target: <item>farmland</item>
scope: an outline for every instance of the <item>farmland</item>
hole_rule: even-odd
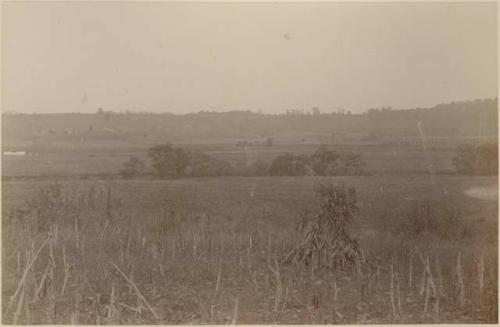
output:
[[[2,156],[2,177],[64,177],[69,178],[96,177],[100,178],[116,174],[131,154],[147,161],[147,151],[151,146],[168,142],[185,149],[198,150],[233,164],[248,164],[259,160],[268,165],[276,156],[286,152],[295,153],[312,153],[323,143],[342,153],[355,153],[361,155],[368,174],[427,174],[431,172],[449,174],[455,172],[452,162],[457,146],[465,144],[484,144],[497,142],[497,99],[488,99],[439,105],[428,109],[370,111],[363,114],[347,114],[332,113],[315,115],[301,114],[271,115],[243,112],[214,113],[210,112],[183,115],[138,113],[54,114],[39,115],[33,114],[2,114],[2,146],[4,151],[26,151],[35,155],[28,157]],[[271,146],[265,146],[268,139],[273,141]]]
[[[497,3],[302,2],[82,1],[3,1],[2,5],[1,80],[1,324],[12,325],[329,325],[499,324],[499,239]]]
[[[87,181],[61,180],[58,184],[66,201],[73,203],[57,209],[57,234],[35,264],[25,290],[27,309],[4,319],[15,319],[19,322],[42,321],[49,323],[182,323],[293,323],[298,322],[319,323],[460,322],[492,322],[496,320],[496,294],[497,205],[495,201],[473,199],[463,192],[474,187],[498,188],[490,178],[474,177],[439,176],[432,185],[428,176],[383,177],[286,177],[282,178],[256,177],[207,178],[169,181],[147,180],[130,180]],[[355,186],[358,191],[360,210],[359,218],[352,227],[352,232],[378,268],[367,266],[360,273],[318,271],[280,263],[300,234],[297,228],[303,219],[317,210],[313,187],[326,182],[340,182]],[[3,228],[4,299],[9,299],[15,290],[27,253],[33,253],[47,236],[39,232],[30,237],[27,229],[20,233],[13,214]],[[3,182],[3,213],[8,214],[11,208],[20,207],[25,198],[34,198],[55,182],[45,180],[18,180]],[[434,280],[439,281],[443,294],[436,310],[436,299],[428,300],[427,290],[421,291],[425,268],[417,254],[439,261],[439,268],[433,265]],[[394,260],[398,275],[398,300],[402,308],[394,314],[388,301],[392,294],[388,263]],[[443,223],[414,235],[410,230],[404,231],[408,219],[443,219]],[[465,304],[455,298],[456,266],[459,254],[464,266]],[[119,276],[113,264],[117,265],[137,286],[158,316],[154,317],[124,278]],[[54,257],[51,282],[45,286],[47,295],[34,295],[52,261],[50,251]],[[484,283],[480,291],[478,269],[479,257],[484,266]],[[419,217],[425,204],[434,211],[427,217]],[[65,277],[64,260],[72,262],[69,278]],[[108,191],[113,221],[107,223]],[[447,215],[458,212],[458,220],[446,223]],[[168,226],[159,240],[157,232],[164,222]],[[80,208],[78,218],[71,214],[74,206]],[[91,190],[96,195],[91,206],[88,201]],[[60,289],[68,278],[65,293]],[[409,269],[409,257],[414,259]],[[96,293],[96,288],[108,292]]]
[[[116,175],[130,155],[135,155],[147,162],[147,146],[137,147],[128,147],[120,144],[115,146],[106,145],[105,147],[89,147],[83,149],[58,152],[54,149],[50,151],[46,150],[36,156],[26,157],[4,157],[2,164],[4,177],[28,176],[37,177],[81,177],[87,175]],[[416,174],[428,174],[429,163],[433,165],[433,169],[441,173],[453,173],[452,158],[455,153],[454,147],[429,149],[430,162],[425,151],[419,146],[382,145],[378,146],[362,145],[340,145],[335,148],[341,153],[346,152],[362,153],[364,160],[367,164],[367,172],[374,174]],[[256,147],[237,148],[232,143],[203,145],[195,144],[179,144],[187,149],[202,149],[205,153],[232,163],[251,163],[258,160],[268,164],[278,155],[286,152],[297,153],[313,153],[321,143],[305,144],[287,144],[277,145],[271,148]]]
[[[380,135],[346,130],[335,135],[315,125],[305,130],[279,129],[272,134],[221,132],[210,137],[183,134],[173,128],[172,134],[149,130],[151,115],[137,116],[144,120],[142,129],[135,116],[118,116],[120,135],[110,131],[111,123],[93,115],[66,117],[66,131],[42,132],[62,126],[44,115],[35,123],[32,116],[13,116],[7,118],[9,125],[3,139],[3,148],[13,151],[29,151],[32,155],[2,156],[2,318],[4,323],[25,324],[143,324],[308,323],[494,323],[498,321],[498,227],[497,176],[466,176],[457,174],[453,162],[457,145],[495,143],[495,128],[484,134],[449,135],[388,132]],[[360,154],[366,171],[358,176],[269,176],[155,177],[147,154],[150,147],[167,141],[180,148],[199,151],[234,165],[247,165],[260,161],[268,166],[280,153],[311,154],[324,143],[339,153]],[[346,185],[354,188],[358,210],[347,229],[363,251],[363,262],[337,269],[286,260],[322,211],[317,191],[320,185]],[[133,179],[122,179],[118,172],[132,154],[144,161],[150,171]],[[205,123],[203,127],[213,133],[211,124]],[[270,136],[274,144],[265,145]]]

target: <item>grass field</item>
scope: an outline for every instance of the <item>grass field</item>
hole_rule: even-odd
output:
[[[424,174],[404,176],[320,177],[228,177],[168,180],[60,180],[52,193],[44,191],[54,185],[54,180],[17,179],[3,182],[2,197],[3,323],[136,323],[340,323],[497,322],[497,256],[498,206],[496,200],[474,198],[466,195],[467,190],[481,188],[498,190],[496,178],[436,175],[432,177]],[[358,194],[359,215],[351,226],[351,233],[359,241],[368,261],[357,269],[335,272],[283,263],[283,259],[301,237],[299,226],[317,214],[318,204],[314,190],[319,183],[341,183],[354,186]],[[22,205],[29,199],[39,200]],[[41,220],[46,224],[32,225]]]

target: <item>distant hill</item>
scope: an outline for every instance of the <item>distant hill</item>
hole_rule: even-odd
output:
[[[397,110],[386,108],[371,109],[362,114],[339,113],[321,113],[316,109],[315,114],[293,111],[282,114],[264,114],[247,111],[219,112],[203,112],[180,115],[165,113],[118,113],[102,111],[92,114],[69,113],[65,114],[24,114],[2,113],[2,143],[6,145],[21,142],[46,142],[98,140],[140,141],[147,143],[156,143],[165,141],[186,142],[231,139],[252,139],[256,138],[319,135],[332,138],[353,135],[362,139],[374,139],[382,137],[417,137],[424,132],[426,136],[445,137],[484,136],[495,137],[498,133],[498,104],[497,98],[441,104],[428,108]]]

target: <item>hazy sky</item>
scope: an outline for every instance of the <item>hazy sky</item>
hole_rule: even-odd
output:
[[[184,112],[204,110],[261,110],[265,112],[282,112],[288,109],[309,109],[315,105],[325,112],[342,108],[360,112],[371,107],[390,106],[394,108],[427,107],[441,102],[497,96],[496,3],[390,3],[254,4],[144,3],[3,2],[2,14],[2,110],[37,112],[95,112],[99,106],[104,109]]]

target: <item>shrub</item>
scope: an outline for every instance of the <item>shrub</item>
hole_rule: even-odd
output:
[[[169,176],[179,176],[184,175],[185,171],[189,164],[188,155],[183,149],[177,148],[172,147],[168,142],[167,144],[155,146],[149,149],[148,154],[152,161],[152,165],[157,175],[161,178]]]
[[[257,160],[251,164],[250,165],[247,169],[247,175],[252,176],[263,176],[267,175],[269,169],[268,164],[260,160]]]
[[[453,159],[453,163],[458,173],[472,175],[491,175],[498,174],[498,144],[487,144],[478,146],[470,145],[465,145],[458,147],[456,156]]]
[[[364,173],[364,164],[361,159],[361,156],[357,154],[347,154],[341,155],[333,150],[329,150],[324,144],[318,148],[316,152],[309,156],[305,155],[294,155],[289,153],[278,156],[272,163],[269,172],[270,175],[277,176],[290,176],[313,175],[327,176],[338,175],[359,175]]]
[[[302,155],[295,155],[288,153],[286,153],[275,158],[272,163],[269,170],[269,174],[273,176],[299,176],[306,175],[307,171],[308,171],[306,167],[309,164],[309,160],[308,156]]]
[[[317,150],[311,157],[312,167],[315,173],[319,175],[332,175],[327,173],[327,169],[332,166],[335,166],[337,162],[340,158],[339,154],[335,151],[328,149],[326,145],[321,145]]]
[[[231,175],[233,174],[233,170],[230,164],[225,161],[214,158],[204,153],[196,151],[189,151],[179,148],[175,148],[168,144],[156,146],[150,149],[148,153],[152,160],[152,165],[157,175],[161,178],[168,176],[178,177],[181,176],[214,176]]]
[[[184,173],[185,175],[190,176],[217,176],[232,175],[233,170],[230,164],[223,160],[219,160],[201,152],[196,152],[187,152],[188,164]]]
[[[120,174],[123,178],[128,179],[133,178],[140,174],[144,173],[146,167],[143,161],[142,161],[136,156],[130,156],[129,161],[125,162],[123,168],[120,172]]]

